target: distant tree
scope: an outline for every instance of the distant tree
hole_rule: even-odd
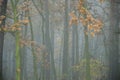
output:
[[[68,29],[69,25],[68,23],[69,21],[69,15],[68,17],[69,11],[69,1],[71,0],[65,0],[65,17],[64,30],[64,39],[63,52],[63,56],[62,69],[62,78],[63,76],[62,80],[68,80],[68,72],[69,74],[68,69],[68,63],[69,49],[69,42],[68,44],[69,38],[69,27]]]
[[[72,66],[77,65],[78,65],[79,61],[79,34],[78,25],[76,21],[72,26]],[[72,74],[72,80],[79,80],[79,71],[74,71],[73,69]],[[76,15],[77,12],[75,9],[76,9],[76,7],[75,5],[73,11],[74,10]],[[77,0],[73,0],[74,1],[74,5],[75,4],[79,1]],[[76,16],[75,18],[77,19]]]
[[[49,0],[45,0],[45,8],[44,6],[45,14],[45,34],[44,32],[45,43],[47,54],[48,54],[45,59],[46,59],[47,62],[45,64],[49,66],[45,67],[45,76],[46,80],[56,80],[56,74],[54,60],[54,52],[51,39],[50,32],[50,26],[49,22],[50,24],[49,17],[50,13],[49,8],[49,3],[50,5]]]

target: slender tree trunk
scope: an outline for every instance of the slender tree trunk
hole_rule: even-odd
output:
[[[50,31],[49,27],[50,29],[49,24],[49,1],[47,0],[45,0],[45,24],[46,22],[45,27],[45,43],[46,49],[48,54],[46,59],[47,59],[48,68],[46,68],[46,76],[47,80],[56,80],[56,74],[54,60],[54,52],[52,46],[52,42],[50,37],[50,33],[49,29]],[[52,73],[52,74],[51,75],[51,73]]]
[[[15,33],[15,37],[16,43],[15,41],[16,47],[15,53],[16,63],[16,80],[21,80],[21,61],[20,57],[21,59],[20,54],[20,42],[19,44],[20,40],[20,31],[16,31]],[[17,13],[18,15],[17,9],[17,5],[19,1],[20,0],[14,0],[16,1],[11,0],[11,2],[13,13],[14,19],[13,17],[14,23],[15,25],[18,21],[18,18]]]
[[[45,76],[46,80],[50,80],[50,52],[51,54],[50,50],[50,46],[49,41],[50,41],[49,30],[49,11],[48,7],[49,5],[49,1],[47,0],[45,0],[45,10],[44,8],[45,12],[45,35],[44,33],[45,37],[44,35],[45,39],[45,43],[46,51],[47,56],[45,56],[45,61],[47,61],[43,64],[45,64],[44,67],[45,65],[44,70],[45,68],[44,73],[45,71]]]
[[[77,24],[73,24],[72,29],[72,66],[78,65],[79,61],[79,44],[78,31],[78,25]],[[72,80],[79,80],[79,71],[76,71],[72,70]],[[78,0],[71,0],[75,3],[73,4],[77,4]],[[74,9],[75,10],[75,14],[76,14],[76,10]],[[74,6],[74,8],[75,8],[75,7]]]
[[[38,74],[37,70],[38,72],[37,67],[37,62],[35,52],[33,46],[31,44],[32,50],[31,49],[33,56],[33,62],[34,66],[33,64],[34,72],[34,79],[37,80],[38,80]],[[33,26],[32,22],[31,17],[29,16],[29,20],[31,32],[31,41],[34,41],[34,35],[33,30]],[[28,10],[28,15],[31,15],[30,14],[30,12]]]
[[[109,46],[108,44],[109,52],[109,70],[110,68],[109,77],[110,75],[109,80],[120,80],[120,73],[119,58],[119,33],[118,35],[119,29],[119,24],[120,18],[118,10],[119,12],[118,8],[119,9],[118,7],[120,4],[119,4],[113,0],[111,0],[111,22],[110,20],[111,24],[109,30],[109,38],[108,36],[109,40]]]
[[[42,35],[42,45],[45,45],[45,19],[43,14],[44,13],[40,11],[38,6],[36,5],[34,0],[32,0],[33,3],[36,9],[39,13],[39,14],[42,18],[42,24],[41,29],[42,33],[41,31]],[[45,64],[45,56],[43,56],[47,53],[45,53],[45,49],[43,50],[42,51],[42,55],[43,53],[42,57],[41,61],[42,60],[40,64],[40,80],[44,80],[45,78],[45,67],[42,65]],[[42,9],[43,11],[43,2],[40,0],[41,11]]]
[[[3,50],[4,36],[4,32],[0,32],[0,80],[3,80],[2,69],[2,62]],[[3,0],[1,3],[0,8],[0,16],[3,15],[5,16],[6,12],[7,4],[7,0]],[[4,26],[5,24],[5,18],[0,25],[0,27]]]
[[[52,42],[51,47],[52,47],[51,50],[52,48],[51,59],[51,65],[52,71],[53,77],[52,75],[53,79],[51,80],[57,80],[56,71],[54,58],[54,27],[52,27],[51,32],[51,44]]]
[[[85,42],[84,47],[84,53],[86,62],[85,69],[86,67],[85,79],[87,80],[91,80],[90,66],[90,58],[89,45],[89,38],[88,40],[89,34],[84,33],[84,38]],[[87,8],[87,0],[84,0],[84,7]],[[88,31],[88,29],[86,25],[84,28],[84,31]]]
[[[78,38],[79,40],[78,35],[78,26],[76,24],[74,27],[73,25],[72,31],[73,29],[72,34],[72,66],[78,65],[79,61],[79,43]],[[79,71],[74,71],[73,69],[72,74],[72,80],[75,80],[73,79],[78,80],[79,80],[79,76],[77,75],[79,75]]]
[[[79,43],[78,30],[78,26],[75,26],[75,30],[76,34],[75,32],[76,36],[76,63],[74,64],[78,65],[79,63]],[[77,71],[76,74],[76,80],[79,80],[79,71]]]
[[[86,62],[86,80],[91,80],[90,69],[90,59],[89,46],[88,35],[85,34],[85,46],[84,51]]]
[[[68,80],[69,75],[68,66],[69,65],[68,62],[69,58],[68,60],[69,52],[69,42],[68,44],[69,40],[69,28],[68,30],[69,24],[68,25],[69,19],[69,15],[68,17],[69,11],[69,5],[68,7],[69,3],[68,5],[69,0],[65,0],[65,17],[64,30],[64,39],[63,52],[63,56],[62,69],[62,80]]]
[[[75,66],[75,52],[76,54],[75,46],[76,48],[75,41],[76,41],[75,38],[76,40],[75,29],[76,26],[72,26],[72,66]],[[72,70],[72,80],[76,79],[75,78],[75,72],[76,71]]]

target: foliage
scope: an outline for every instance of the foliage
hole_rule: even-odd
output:
[[[99,80],[105,78],[103,79],[107,78],[107,75],[108,67],[106,66],[98,60],[96,59],[91,59],[90,62],[90,67],[91,79],[94,80]],[[72,69],[77,72],[80,72],[80,78],[83,80],[85,80],[85,73],[86,75],[85,71],[86,61],[85,59],[82,59],[79,63],[78,65],[74,65]]]
[[[89,33],[94,37],[96,33],[100,32],[100,31],[103,26],[103,24],[101,20],[94,18],[94,17],[87,8],[86,6],[87,2],[86,4],[84,0],[79,0],[79,2],[77,6],[77,10],[79,14],[79,16],[75,15],[74,11],[70,13],[71,18],[70,22],[70,26],[71,24],[75,24],[79,22],[80,21],[85,28],[85,32],[84,30],[85,34],[89,35],[87,34]]]

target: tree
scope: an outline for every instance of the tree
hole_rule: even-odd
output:
[[[49,18],[49,0],[46,0],[45,3],[45,34],[44,32],[45,42],[46,49],[48,56],[47,54],[46,61],[47,61],[46,65],[49,65],[44,69],[46,69],[45,72],[46,80],[50,80],[48,79],[52,80],[56,80],[56,73],[54,61],[54,52],[51,39],[50,35],[50,31]]]
[[[90,70],[91,72],[90,67],[90,58],[89,43],[89,36],[90,34],[93,38],[94,37],[96,33],[100,32],[100,28],[101,29],[103,24],[102,23],[99,19],[94,18],[90,11],[88,10],[87,1],[88,0],[79,0],[78,9],[80,15],[81,16],[77,18],[76,15],[75,16],[73,12],[71,15],[72,19],[71,19],[70,23],[78,23],[78,22],[80,18],[80,21],[84,27],[84,38],[85,42],[84,47],[84,55],[86,62],[86,67],[85,65],[86,71],[86,80],[91,80],[91,77]]]
[[[69,11],[69,1],[71,0],[65,0],[65,17],[64,30],[64,39],[63,52],[63,56],[62,69],[62,74],[63,74],[62,78],[63,76],[62,80],[68,80],[69,75],[68,77],[69,73],[68,75],[69,72],[68,71],[68,64],[69,66],[68,62],[69,58],[68,60],[69,56],[69,42],[68,44],[69,38],[69,23],[68,25],[69,19],[69,15],[68,17]]]
[[[110,18],[111,16],[110,24],[111,22],[109,29],[109,36],[108,34],[109,40],[108,39],[109,43],[108,47],[109,51],[108,50],[109,54],[109,80],[120,80],[119,74],[120,74],[119,58],[119,34],[116,33],[119,32],[119,23],[120,19],[118,18],[120,18],[119,14],[118,10],[119,12],[118,8],[119,9],[118,7],[120,4],[117,4],[119,3],[114,1],[114,0],[111,0],[110,2],[111,8],[110,6],[111,10],[111,13]]]
[[[76,22],[75,22],[72,27],[72,66],[78,65],[79,63],[79,38],[78,33],[79,35],[78,30],[78,26]],[[73,79],[78,80],[79,80],[79,71],[74,71],[73,69],[72,74],[72,80],[75,80]],[[75,11],[75,13],[76,13],[76,12]]]
[[[3,80],[2,71],[2,62],[3,50],[4,36],[4,32],[0,32],[0,80]],[[6,13],[7,3],[8,0],[0,0],[0,16],[4,16],[3,15],[5,16]],[[5,24],[5,19],[3,19],[2,24],[1,22],[0,27],[4,26]]]

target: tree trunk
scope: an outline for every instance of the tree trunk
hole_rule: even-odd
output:
[[[2,62],[3,50],[4,36],[4,32],[0,32],[0,80],[3,80],[2,69]],[[7,4],[7,0],[3,0],[1,3],[0,8],[0,16],[3,15],[5,16],[6,12]],[[5,24],[5,18],[0,25],[0,27],[4,26]]]
[[[78,30],[78,26],[75,26],[75,30],[76,34],[75,32],[76,38],[76,63],[74,64],[78,65],[79,63],[79,43]],[[76,80],[79,80],[79,71],[77,71],[76,74]]]
[[[44,57],[47,57],[45,58],[46,60],[44,61],[47,61],[43,64],[45,64],[45,76],[46,80],[50,80],[50,69],[51,71],[50,66],[50,55],[51,53],[50,48],[50,44],[49,40],[50,42],[49,29],[49,6],[48,8],[49,4],[49,1],[47,0],[45,0],[45,37],[44,35],[45,39],[46,52],[48,52],[46,54],[48,55]]]
[[[46,49],[48,54],[46,60],[47,60],[48,68],[46,68],[46,77],[47,79],[45,80],[56,80],[56,73],[54,59],[54,52],[51,39],[50,37],[50,33],[49,29],[50,31],[49,27],[50,29],[49,24],[49,0],[45,0],[45,24],[46,22],[45,27],[45,43]]]
[[[90,59],[89,46],[88,35],[84,33],[85,37],[84,35],[85,39],[85,46],[84,51],[86,62],[86,80],[91,80],[90,69]]]
[[[72,26],[72,66],[75,66],[75,52],[76,54],[75,46],[76,48],[75,41],[76,41],[75,38],[76,40],[75,31],[75,27],[77,26]],[[75,78],[75,72],[76,71],[72,70],[72,80],[76,79]]]
[[[108,39],[109,37],[109,43],[108,47],[109,51],[109,70],[110,68],[109,76],[109,80],[120,80],[120,75],[119,77],[120,73],[120,72],[119,68],[120,70],[119,65],[119,34],[116,33],[119,32],[119,24],[120,18],[119,20],[120,17],[118,12],[118,10],[119,12],[118,7],[120,4],[117,3],[113,0],[111,2],[111,22],[110,20],[111,24],[109,30],[109,34]]]
[[[69,24],[68,25],[69,19],[69,15],[68,17],[69,11],[69,5],[68,7],[69,3],[68,5],[69,0],[65,0],[65,17],[64,30],[64,39],[63,52],[63,56],[62,69],[62,80],[68,80],[69,75],[68,68],[68,63],[69,49],[69,42],[68,44],[69,40],[69,33],[67,32],[69,32],[68,28]]]
[[[72,66],[78,65],[79,63],[79,42],[78,38],[79,40],[78,35],[78,26],[76,24],[74,27],[73,25],[72,31],[73,29],[72,34]],[[72,80],[75,80],[73,79],[78,80],[79,80],[79,71],[74,71],[73,69],[72,74]]]

